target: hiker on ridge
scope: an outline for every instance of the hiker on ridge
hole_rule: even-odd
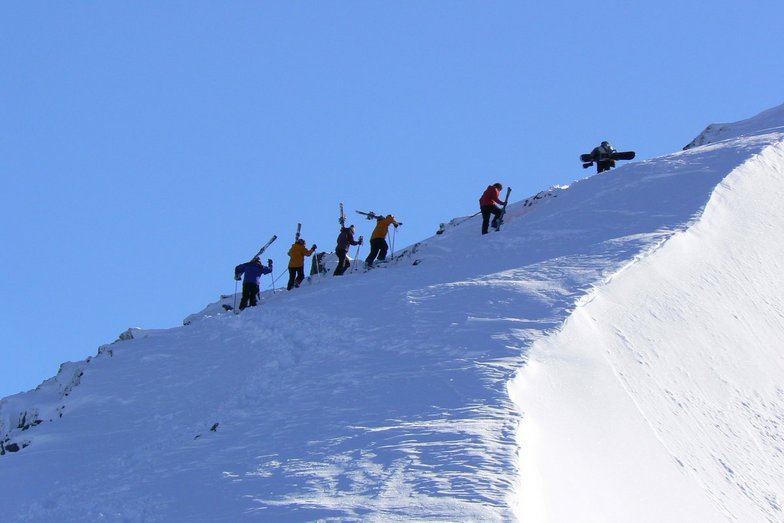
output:
[[[317,247],[314,243],[309,251],[305,246],[306,243],[304,239],[300,238],[293,244],[288,252],[290,259],[288,267],[289,274],[289,278],[287,286],[287,290],[291,290],[294,286],[298,288],[304,279],[304,258],[313,254]]]
[[[362,235],[359,237],[359,241],[354,239],[355,226],[353,224],[348,227],[341,227],[341,231],[337,239],[337,245],[335,249],[335,252],[338,258],[338,264],[333,272],[333,276],[343,275],[350,265],[350,261],[348,261],[348,252],[351,246],[356,245],[362,245],[363,241]]]
[[[235,267],[235,280],[240,280],[242,275],[243,282],[242,287],[242,296],[239,308],[241,311],[248,306],[256,306],[260,290],[259,285],[260,277],[265,274],[272,273],[272,260],[268,259],[267,266],[262,265],[258,255],[249,262],[241,264]]]
[[[384,261],[386,257],[389,247],[386,238],[390,224],[397,228],[401,223],[397,221],[393,215],[389,214],[385,217],[378,217],[376,225],[371,235],[370,244],[371,250],[365,261],[367,267],[372,267],[375,260]]]
[[[615,167],[615,161],[612,156],[616,151],[607,141],[603,141],[600,145],[594,148],[590,154],[592,161],[596,162],[597,170],[597,174]]]
[[[482,195],[479,201],[480,205],[480,211],[482,215],[482,227],[481,231],[483,235],[487,234],[490,223],[490,216],[493,215],[492,226],[498,227],[497,221],[503,210],[496,205],[504,205],[504,202],[500,200],[500,193],[503,189],[502,183],[497,183],[488,186]]]

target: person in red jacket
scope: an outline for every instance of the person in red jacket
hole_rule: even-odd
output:
[[[497,220],[501,213],[501,209],[495,204],[502,205],[505,203],[500,200],[500,193],[503,189],[503,185],[500,183],[495,183],[495,184],[488,186],[479,200],[482,217],[482,234],[487,234],[490,221],[490,215],[494,216],[492,226],[496,226]]]

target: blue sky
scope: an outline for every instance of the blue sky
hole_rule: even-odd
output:
[[[781,24],[784,8],[780,1],[753,2],[657,2],[654,6],[629,3],[418,2],[5,2],[0,5],[0,139],[2,278],[0,397],[31,388],[55,374],[61,361],[84,359],[128,327],[167,328],[233,289],[232,267],[249,258],[273,233],[281,237],[269,252],[282,273],[297,222],[303,223],[302,237],[324,250],[335,248],[338,202],[343,202],[360,234],[368,235],[373,227],[353,210],[393,212],[404,224],[395,236],[399,248],[434,234],[440,222],[477,212],[477,200],[486,185],[498,181],[514,188],[513,201],[585,176],[577,157],[605,139],[643,160],[680,149],[710,123],[738,121],[784,102]]]

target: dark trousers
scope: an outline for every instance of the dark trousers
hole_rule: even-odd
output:
[[[294,287],[298,287],[304,279],[304,267],[288,267],[289,274],[289,278],[287,288],[287,290],[291,290]]]
[[[257,299],[259,292],[259,286],[254,282],[243,282],[242,289],[242,297],[240,302],[239,309],[242,310],[248,306],[257,306]]]
[[[597,168],[597,173],[601,173],[601,172],[610,170],[610,169],[615,167],[615,161],[611,159],[605,160],[600,160],[596,162]]]
[[[376,238],[370,240],[370,253],[365,260],[366,264],[371,265],[376,258],[380,261],[385,260],[388,249],[388,245],[385,238]]]
[[[485,206],[481,206],[480,208],[482,216],[482,234],[487,234],[490,222],[490,216],[493,215],[493,225],[495,226],[497,220],[501,213],[501,209],[494,205],[487,205]]]
[[[350,265],[350,263],[347,258],[348,251],[346,250],[336,249],[336,254],[338,258],[338,263],[333,273],[333,276],[341,275],[347,270]]]

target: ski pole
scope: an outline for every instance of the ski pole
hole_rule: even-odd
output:
[[[480,214],[481,212],[481,210],[474,214],[454,224],[457,225],[461,224],[470,219]]]
[[[394,258],[394,241],[392,236],[388,231],[387,233],[386,240],[388,243],[388,248],[389,248],[388,252],[389,258],[387,259],[391,262]]]
[[[391,252],[390,261],[394,260],[394,254],[395,250],[394,248],[395,244],[396,234],[397,227],[394,227],[393,230],[391,242]]]
[[[353,273],[356,269],[357,263],[358,258],[359,260],[359,253],[361,245],[360,243],[359,245],[358,243],[357,248],[355,255],[354,262],[352,267],[352,271]]]
[[[272,284],[273,294],[275,291],[275,282],[283,276],[283,275],[288,273],[288,270],[284,270],[284,271],[280,273],[278,277],[273,279]],[[275,274],[271,273],[272,276],[275,276],[273,275]]]
[[[238,285],[238,281],[240,280],[235,279],[235,291],[234,295],[233,308],[232,310],[236,312],[237,291]]]
[[[322,264],[323,254],[325,253],[315,253],[315,257],[316,271],[318,275],[318,282],[322,281],[323,276],[322,271]]]

